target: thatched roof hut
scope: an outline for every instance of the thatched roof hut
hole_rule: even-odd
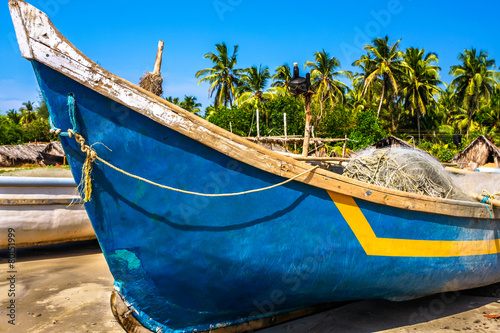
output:
[[[0,166],[20,166],[24,164],[38,164],[42,158],[40,152],[48,145],[45,143],[36,143],[38,144],[18,145],[10,145],[0,146]]]
[[[24,164],[33,164],[48,165],[58,163],[63,165],[64,153],[61,143],[56,141],[48,143],[32,143],[25,145],[8,145],[0,146],[0,166],[20,166]],[[52,162],[52,157],[56,157],[58,158]]]
[[[64,152],[62,146],[60,142],[53,141],[48,144],[47,145],[40,153],[43,159],[40,164],[47,166],[48,165],[57,165],[57,164],[61,165],[65,164]]]
[[[63,156],[65,155],[62,146],[61,142],[57,141],[53,141],[46,145],[46,146],[42,151],[42,153],[45,153],[59,156]]]
[[[473,170],[478,167],[484,165],[488,163],[495,163],[496,167],[500,169],[500,148],[497,147],[491,142],[482,134],[473,141],[464,149],[454,157],[450,162],[455,163],[461,168]]]

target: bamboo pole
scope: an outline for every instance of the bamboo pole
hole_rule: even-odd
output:
[[[485,197],[481,194],[480,194],[469,192],[468,194],[477,200],[481,202]],[[500,208],[500,200],[493,199],[489,198],[488,201],[489,202],[484,204],[492,203],[491,204],[492,206]]]
[[[311,129],[311,133],[312,135],[313,141],[315,148],[313,151],[315,152],[315,156],[317,156],[318,150],[317,152],[318,147],[317,145],[317,141],[314,140],[315,138],[314,130],[314,126],[312,126]]]
[[[294,159],[300,161],[317,161],[321,162],[338,161],[350,161],[350,158],[334,157],[310,157],[296,156],[298,157],[293,156]]]
[[[291,143],[299,143],[304,141],[304,137],[274,137],[270,136],[272,137],[246,137],[247,140],[254,142],[260,141],[264,141],[272,143],[285,143],[285,141]],[[319,143],[328,142],[340,142],[346,140],[343,138],[311,138],[310,137],[309,142],[315,142]],[[346,139],[349,140],[351,139]]]
[[[348,139],[347,135],[345,135],[345,139],[342,152],[342,157],[345,157],[346,151],[346,147]]]
[[[287,124],[286,113],[284,113],[284,133],[285,139],[284,144],[285,142],[285,147],[286,149],[287,141]]]
[[[307,93],[303,95],[304,99],[305,107],[305,113],[306,117],[305,122],[305,127],[304,138],[302,156],[306,158],[308,153],[309,147],[310,133],[310,129],[312,117],[311,105],[312,93]]]
[[[260,133],[259,118],[259,110],[257,107],[256,113],[257,129],[257,138],[260,138]]]

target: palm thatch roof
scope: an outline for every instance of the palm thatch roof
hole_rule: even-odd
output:
[[[465,148],[455,156],[454,156],[450,162],[455,163],[461,168],[473,170],[478,167],[484,165],[488,163],[495,163],[497,168],[500,168],[500,148],[497,147],[491,142],[483,135],[481,135],[474,140]]]
[[[43,157],[42,153],[46,153],[59,156],[65,156],[60,142],[51,142],[49,143],[32,143],[25,145],[8,145],[0,146],[0,166],[20,166],[24,164],[41,164],[43,161]]]
[[[48,144],[42,144],[38,144],[18,145],[10,145],[0,146],[0,166],[19,166],[25,164],[37,164],[41,159],[40,153]]]
[[[42,151],[42,153],[45,153],[59,156],[63,156],[65,155],[62,146],[61,142],[57,141],[53,141],[46,145],[46,146]]]

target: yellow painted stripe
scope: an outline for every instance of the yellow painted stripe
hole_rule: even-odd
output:
[[[426,240],[417,240],[382,238],[378,238],[375,234],[369,223],[360,209],[352,197],[328,191],[328,193],[357,238],[367,255],[382,256],[413,257],[444,257],[478,255],[493,254],[500,253],[500,239],[495,239],[475,241],[448,241]]]

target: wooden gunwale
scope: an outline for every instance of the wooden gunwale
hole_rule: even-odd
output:
[[[21,0],[8,0],[18,38],[27,38],[19,41],[23,57],[35,60],[65,75],[87,87],[151,119],[226,155],[237,160],[267,172],[287,178],[290,178],[310,168],[308,164],[269,150],[221,128],[105,70],[88,58],[68,41],[54,26],[44,13]],[[325,190],[344,194],[375,203],[403,209],[452,216],[478,218],[490,218],[489,212],[483,204],[422,196],[367,184],[341,176],[327,170],[318,169],[296,180]]]

